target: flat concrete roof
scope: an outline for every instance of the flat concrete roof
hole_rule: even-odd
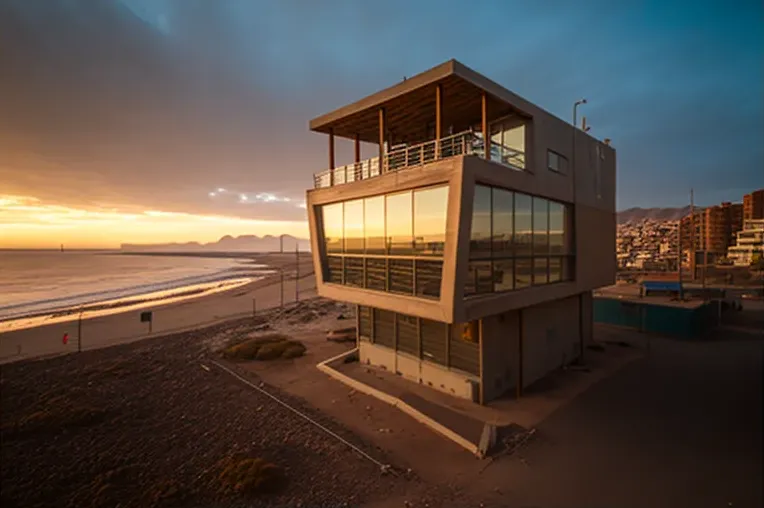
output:
[[[404,118],[410,123],[416,116],[416,108],[427,108],[426,114],[434,118],[435,114],[435,93],[427,89],[439,83],[452,90],[452,94],[444,99],[444,115],[449,116],[449,109],[454,109],[457,99],[462,110],[468,107],[476,119],[480,119],[480,103],[482,92],[486,93],[492,102],[490,110],[503,115],[511,112],[527,117],[540,113],[550,114],[533,104],[473,70],[453,59],[439,65],[357,101],[315,118],[309,122],[309,127],[312,131],[326,133],[332,131],[336,136],[352,138],[357,134],[362,141],[373,142],[378,141],[378,111],[381,106],[392,110],[401,109],[405,110],[398,119]],[[391,119],[387,122],[393,129],[401,123]],[[444,94],[448,94],[448,90],[444,90]]]

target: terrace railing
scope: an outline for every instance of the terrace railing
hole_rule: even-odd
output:
[[[418,166],[442,159],[464,155],[475,155],[484,156],[484,145],[482,136],[471,131],[466,131],[448,136],[439,140],[431,140],[420,144],[392,149],[383,155],[381,166],[378,157],[323,171],[314,175],[314,187],[319,189],[371,178],[390,172]],[[525,153],[492,143],[491,150],[491,159],[504,164],[516,170],[525,171]]]

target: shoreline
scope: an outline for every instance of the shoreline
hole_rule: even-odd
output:
[[[270,309],[292,304],[299,294],[300,301],[316,295],[312,258],[307,255],[300,258],[299,285],[295,281],[296,269],[293,254],[288,256],[279,255],[263,257],[257,261],[268,265],[269,273],[254,280],[240,278],[241,283],[218,287],[219,282],[208,286],[209,290],[202,292],[176,289],[173,297],[139,302],[134,298],[130,305],[113,306],[85,313],[79,322],[79,313],[70,313],[52,319],[48,316],[14,322],[14,329],[7,327],[8,321],[0,323],[0,364],[22,360],[76,352],[80,347],[84,351],[168,334],[180,330],[192,330],[210,324],[249,316]],[[140,322],[140,309],[153,311],[152,327],[149,334],[149,323]],[[65,333],[70,337],[68,345],[61,342]],[[281,288],[281,270],[285,275],[283,289]]]
[[[267,277],[267,275],[224,279],[135,295],[128,297],[93,302],[82,306],[68,307],[0,320],[0,333],[15,331],[58,323],[64,323],[78,319],[81,313],[84,320],[121,313],[144,308],[154,305],[160,306],[215,294],[221,292],[233,290]]]

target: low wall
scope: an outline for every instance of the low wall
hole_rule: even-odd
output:
[[[684,339],[700,339],[709,334],[719,323],[719,301],[713,300],[700,304],[695,307],[685,307],[652,303],[648,302],[614,298],[596,297],[594,301],[594,322],[631,328],[639,331],[666,335]]]
[[[475,402],[478,402],[478,395],[479,378],[466,373],[423,361],[413,356],[398,352],[386,347],[363,341],[359,341],[359,359],[361,363],[380,367],[390,372],[398,374],[411,381],[417,382],[454,396]]]

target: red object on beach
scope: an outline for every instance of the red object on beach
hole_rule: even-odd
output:
[[[62,341],[65,346],[68,342],[68,333],[64,333]]]

